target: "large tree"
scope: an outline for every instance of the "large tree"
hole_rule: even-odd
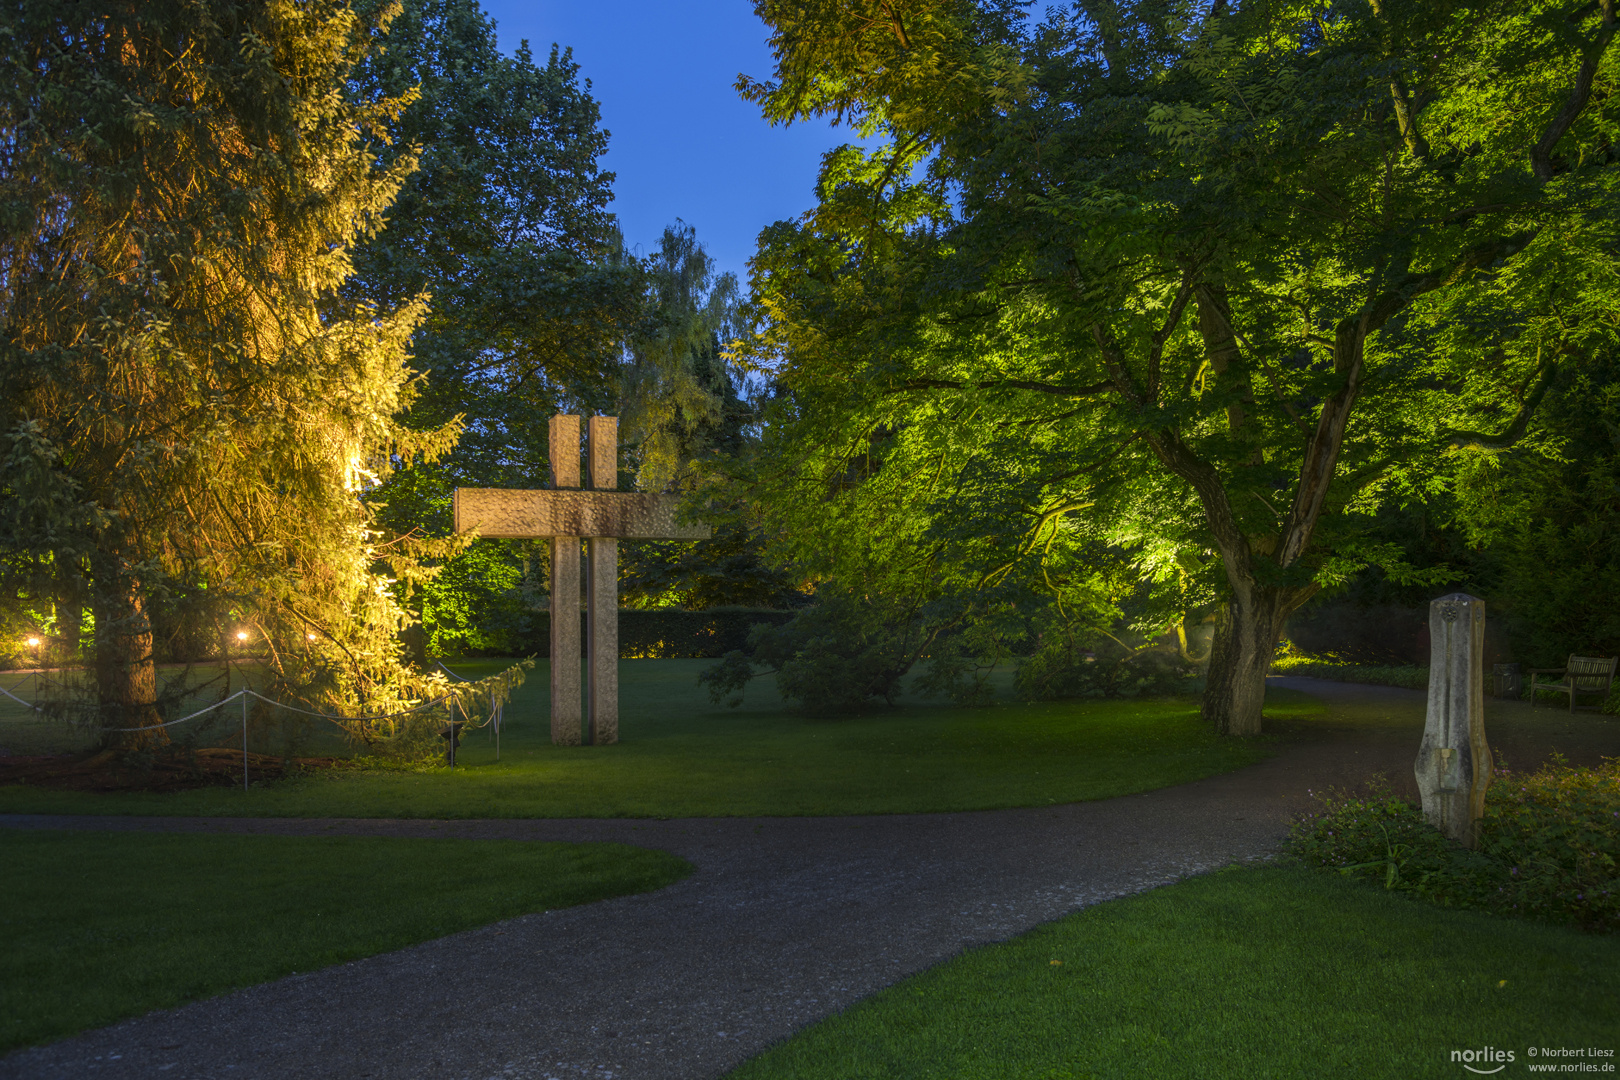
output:
[[[363,704],[375,712],[440,688],[399,665],[396,635],[405,621],[388,588],[389,573],[414,574],[412,552],[381,537],[359,496],[397,462],[445,451],[455,440],[454,424],[413,432],[395,421],[413,395],[407,348],[424,308],[414,297],[389,308],[341,297],[354,244],[374,232],[415,161],[405,154],[379,169],[374,152],[410,94],[356,103],[343,92],[355,64],[375,43],[378,30],[340,0],[25,0],[11,8],[0,43],[7,75],[0,93],[0,206],[0,531],[9,600],[58,609],[60,625],[77,624],[81,598],[93,621],[95,712],[104,729],[142,729],[113,739],[134,746],[163,738],[150,609],[175,595],[210,596],[220,639],[246,633],[280,689],[335,708]]]
[[[790,548],[836,568],[895,551],[895,539],[985,567],[1068,556],[1088,542],[1130,551],[1169,607],[1213,607],[1218,617],[1203,714],[1224,733],[1259,732],[1265,674],[1287,615],[1321,588],[1393,553],[1369,542],[1355,515],[1437,480],[1446,455],[1487,455],[1542,436],[1534,414],[1549,383],[1616,332],[1617,126],[1614,3],[1088,0],[1032,20],[1008,0],[820,0],[811,4],[759,0],[778,63],[774,82],[739,82],[773,122],[830,114],[883,138],[874,152],[846,146],[826,159],[817,209],[766,234],[753,281],[765,325],[751,351],[787,387],[761,492]]]
[[[391,145],[382,156],[421,156],[387,214],[388,228],[358,249],[348,293],[394,305],[426,292],[431,305],[412,338],[414,365],[426,374],[406,423],[424,431],[461,419],[466,428],[453,454],[399,473],[371,496],[384,522],[402,533],[431,536],[448,534],[450,492],[456,485],[533,487],[547,481],[548,419],[554,412],[605,409],[615,400],[624,339],[642,317],[640,264],[625,253],[610,206],[613,176],[599,167],[608,142],[596,104],[569,53],[555,46],[538,62],[525,41],[510,56],[499,49],[495,26],[475,0],[407,0],[377,50],[356,69],[352,91],[364,101],[415,95],[388,127]],[[423,622],[425,647],[500,648],[520,626],[546,553],[544,543],[480,540],[406,601]]]

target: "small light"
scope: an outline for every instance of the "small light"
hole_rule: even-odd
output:
[[[312,641],[312,642],[317,640],[317,635],[311,631],[306,634],[307,640]]]
[[[41,643],[41,639],[37,637],[29,637],[27,640],[27,645],[32,648],[38,647]]]
[[[236,636],[238,640],[244,642],[248,640],[249,634],[245,631],[239,631]]]

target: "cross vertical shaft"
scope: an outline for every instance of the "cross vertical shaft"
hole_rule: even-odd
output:
[[[610,744],[618,742],[618,590],[617,543],[619,539],[701,540],[712,536],[709,526],[680,521],[678,494],[618,492],[617,417],[591,417],[588,423],[588,490],[581,490],[581,416],[562,414],[551,419],[549,438],[551,488],[541,490],[455,488],[451,499],[456,532],[478,531],[483,536],[499,539],[550,538],[552,566],[551,625],[551,734],[554,745]],[[587,641],[581,642],[581,540],[587,546]],[[587,652],[588,683],[582,688],[582,643]],[[589,729],[582,706],[582,689],[588,689]]]
[[[591,537],[587,538],[588,647],[590,739],[593,745],[606,745],[618,742],[618,588],[617,537]],[[600,491],[614,491],[618,489],[617,417],[597,416],[589,418],[588,451],[590,488]]]
[[[580,609],[581,591],[580,541],[577,536],[552,536],[551,541],[551,610],[550,614],[551,676],[551,739],[556,745],[581,745],[582,739]],[[554,489],[580,488],[580,416],[560,415],[550,418],[549,455]]]

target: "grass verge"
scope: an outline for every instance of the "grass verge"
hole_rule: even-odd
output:
[[[1429,668],[1416,666],[1367,665],[1292,656],[1275,659],[1270,670],[1273,675],[1298,676],[1335,681],[1390,686],[1425,691],[1429,681]]]
[[[0,952],[0,1052],[287,975],[381,953],[518,915],[664,887],[691,872],[688,863],[672,854],[620,845],[329,837],[317,838],[0,830],[0,906],[6,913],[6,944]]]
[[[550,745],[546,666],[539,666],[508,709],[499,763],[488,731],[469,735],[453,774],[442,766],[410,770],[345,770],[256,786],[248,792],[220,787],[164,794],[63,792],[12,784],[0,787],[0,812],[389,817],[650,817],[826,815],[977,810],[1101,799],[1179,784],[1252,764],[1273,752],[1270,737],[1237,741],[1215,735],[1199,720],[1196,702],[1186,699],[1091,700],[1059,703],[1000,702],[984,709],[914,703],[851,717],[817,719],[784,708],[765,685],[749,688],[750,703],[739,711],[713,706],[695,678],[708,661],[646,660],[621,662],[621,743],[604,747],[557,747]],[[1277,688],[1268,696],[1267,719],[1313,717],[1324,712],[1314,698]],[[476,665],[464,665],[467,675],[483,674]]]
[[[1093,1080],[1097,1078],[1253,1078],[1325,1076],[1402,1079],[1468,1076],[1451,1052],[1494,1046],[1517,1055],[1508,1075],[1525,1074],[1529,1046],[1616,1049],[1620,1031],[1613,1005],[1620,997],[1620,940],[1467,912],[1438,909],[1365,885],[1297,867],[1231,869],[1090,908],[1002,944],[975,950],[890,988],[795,1036],[729,1074],[729,1080],[829,1080],[869,1076],[895,1080]]]

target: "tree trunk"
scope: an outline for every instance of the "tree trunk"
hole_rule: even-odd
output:
[[[95,619],[95,665],[98,707],[105,749],[138,750],[169,742],[167,730],[154,726],[163,722],[155,704],[157,700],[152,629],[137,582],[115,569],[118,560],[108,558],[105,567],[98,567],[93,600]]]
[[[1274,590],[1253,589],[1247,596],[1235,596],[1218,610],[1201,716],[1221,734],[1239,736],[1261,734],[1266,677],[1287,616],[1294,606]]]

